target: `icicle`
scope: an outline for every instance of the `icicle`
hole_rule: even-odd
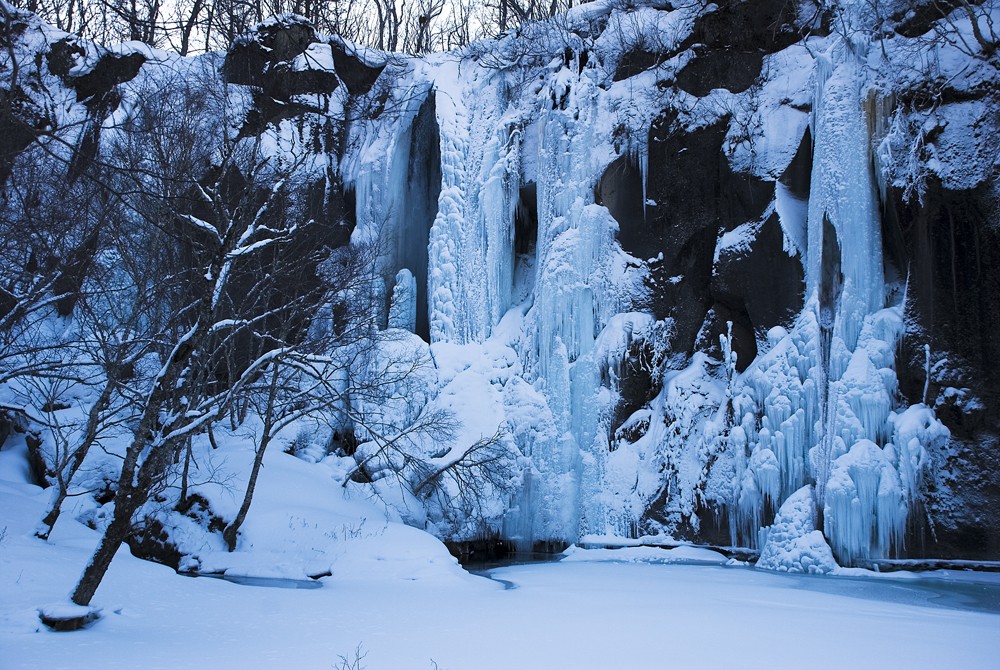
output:
[[[901,545],[906,519],[906,508],[898,475],[882,451],[871,440],[861,440],[835,461],[828,484],[824,511],[825,533],[835,552],[842,560],[850,562],[856,559],[882,558]]]

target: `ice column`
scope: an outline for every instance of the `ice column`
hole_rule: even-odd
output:
[[[509,307],[514,259],[514,220],[519,184],[519,134],[512,119],[504,117],[507,105],[497,83],[490,79],[503,74],[473,67],[460,74],[456,63],[445,63],[436,76],[441,79],[452,77],[459,82],[463,95],[438,95],[437,117],[441,135],[442,188],[438,204],[438,212],[430,231],[430,273],[428,281],[431,341],[483,342]]]
[[[416,298],[417,288],[414,276],[408,269],[404,268],[397,273],[391,297],[388,324],[389,328],[396,328],[414,332],[416,325]]]

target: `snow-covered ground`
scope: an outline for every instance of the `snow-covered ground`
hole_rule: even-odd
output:
[[[36,608],[65,599],[97,540],[97,534],[65,515],[48,544],[30,535],[49,494],[28,483],[21,450],[7,447],[0,456],[0,564],[0,669],[102,668],[330,668],[351,667],[405,669],[736,667],[747,668],[995,668],[1000,654],[1000,609],[964,608],[912,577],[857,579],[788,576],[722,565],[714,552],[692,549],[571,550],[561,562],[513,566],[491,571],[492,580],[467,574],[431,536],[375,516],[361,517],[378,509],[365,501],[345,501],[321,464],[308,464],[278,452],[270,455],[261,480],[263,505],[251,509],[247,530],[257,538],[274,537],[290,551],[264,547],[232,559],[235,572],[258,575],[273,563],[288,562],[284,572],[295,575],[295,565],[328,561],[333,573],[315,590],[243,586],[215,579],[185,577],[120,551],[94,601],[105,616],[87,630],[53,634],[38,623]],[[964,576],[936,575],[944,593],[956,579],[960,587],[1000,592],[1000,581],[987,575]],[[323,548],[292,540],[314,526],[339,525],[314,536],[331,540],[322,558]]]

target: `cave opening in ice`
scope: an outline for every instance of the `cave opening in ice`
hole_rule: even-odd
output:
[[[636,156],[624,154],[609,164],[597,186],[596,201],[606,207],[619,226],[618,239],[623,249],[639,258],[649,258],[657,255],[661,250],[660,242],[645,224],[646,219],[643,175],[636,161]]]
[[[530,182],[520,187],[514,219],[514,249],[511,297],[512,304],[522,303],[530,296],[534,282],[538,233],[537,188],[535,182]]]
[[[435,115],[435,97],[432,91],[421,106],[410,131],[406,186],[403,210],[399,213],[404,223],[398,228],[397,247],[397,261],[400,269],[408,269],[415,279],[416,291],[416,312],[415,333],[429,342],[428,303],[427,296],[429,231],[438,210],[438,200],[441,188],[441,165],[439,131]]]

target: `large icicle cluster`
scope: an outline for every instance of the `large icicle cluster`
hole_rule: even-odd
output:
[[[862,101],[865,94],[864,65],[850,42],[836,40],[816,60],[816,91],[812,129],[816,142],[807,220],[806,291],[810,298],[792,330],[778,341],[745,372],[740,382],[743,391],[734,403],[736,422],[730,433],[738,485],[732,496],[731,529],[733,542],[753,546],[765,518],[801,486],[815,481],[817,498],[824,511],[824,531],[838,557],[845,561],[883,557],[901,548],[908,514],[921,483],[927,444],[947,438],[947,430],[924,406],[899,407],[894,355],[903,330],[902,305],[884,309],[881,227],[870,150],[872,143]],[[893,428],[898,422],[910,427],[902,433]]]
[[[696,533],[707,517],[728,526],[732,544],[756,547],[784,502],[808,495],[823,513],[823,531],[840,561],[886,556],[900,548],[909,511],[919,496],[928,447],[948,438],[929,407],[905,405],[898,392],[894,358],[904,326],[901,296],[885,287],[878,193],[872,150],[889,124],[871,117],[867,30],[873,17],[851,8],[842,19],[853,28],[767,55],[758,87],[739,95],[717,88],[701,99],[675,88],[670,99],[659,92],[694,56],[678,48],[700,17],[698,8],[625,12],[596,1],[571,13],[563,25],[534,25],[491,45],[489,57],[434,56],[394,67],[400,83],[388,94],[396,111],[388,121],[363,120],[351,127],[358,153],[345,159],[341,172],[357,194],[357,238],[389,238],[385,275],[392,288],[389,325],[414,331],[413,305],[426,305],[429,343],[439,369],[478,354],[493,364],[466,367],[488,377],[481,397],[496,407],[458,416],[472,438],[504,426],[523,473],[499,531],[525,548],[544,540],[574,541],[582,535],[633,536],[649,532]],[[786,252],[802,261],[805,307],[788,322],[757,333],[759,356],[737,374],[734,355],[720,367],[702,336],[694,356],[665,349],[673,324],[640,310],[649,298],[648,261],[629,257],[618,244],[619,222],[594,198],[600,175],[615,158],[629,154],[642,175],[642,212],[647,210],[650,121],[666,105],[673,104],[689,129],[729,122],[723,151],[733,168],[774,184],[774,199],[760,218],[719,234],[715,257],[747,250],[772,215],[779,222]],[[414,127],[428,108],[433,113],[440,155],[440,188],[432,221],[415,220],[413,212]],[[623,401],[624,360],[639,355],[657,393],[628,418],[614,416]],[[782,178],[807,128],[814,142],[808,192],[795,192]],[[620,66],[624,51],[654,48],[676,54],[621,82],[605,63]],[[510,353],[518,359],[514,367],[495,366]],[[433,393],[449,394],[447,375]]]

